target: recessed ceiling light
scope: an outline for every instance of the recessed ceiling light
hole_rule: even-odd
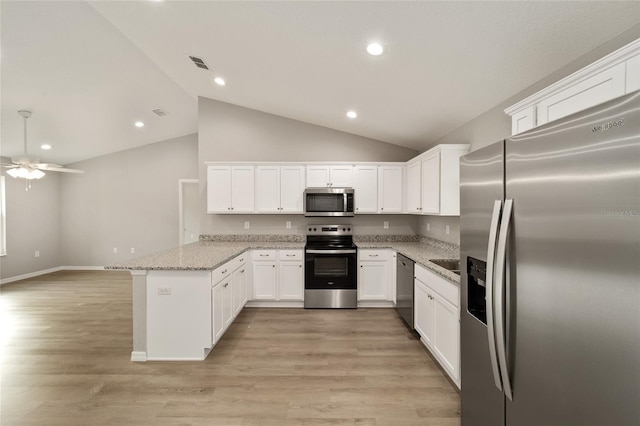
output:
[[[227,85],[224,79],[220,77],[216,77],[214,80],[215,83],[221,86]]]
[[[142,121],[138,121],[134,123],[135,127],[142,128],[140,127],[144,127],[144,123]]]
[[[42,146],[41,144],[41,149],[45,150],[49,150],[53,147],[49,144],[43,144]]]
[[[354,111],[349,111],[345,114],[350,118],[353,119],[357,118],[357,113]]]
[[[381,55],[382,54],[384,50],[382,46],[378,43],[370,43],[367,47],[366,49],[369,54],[375,56]]]

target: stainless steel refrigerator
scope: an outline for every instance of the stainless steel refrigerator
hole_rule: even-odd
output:
[[[462,426],[623,426],[640,425],[640,92],[634,93],[472,152],[461,158],[461,266],[467,270],[461,274],[462,305],[461,328]]]

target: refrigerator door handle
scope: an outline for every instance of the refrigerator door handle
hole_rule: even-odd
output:
[[[498,389],[502,392],[502,384],[500,376],[496,349],[495,324],[493,295],[494,291],[494,267],[498,229],[502,204],[502,200],[495,200],[491,222],[487,252],[486,287],[486,307],[487,329],[488,341],[491,366],[495,384]]]
[[[495,286],[494,297],[496,328],[496,336],[499,366],[505,395],[509,400],[513,400],[512,388],[511,386],[506,355],[505,320],[505,281],[506,269],[505,267],[507,242],[510,229],[513,203],[513,199],[506,199],[498,239],[498,245],[496,257],[496,263]]]

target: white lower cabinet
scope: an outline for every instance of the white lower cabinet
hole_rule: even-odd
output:
[[[284,300],[295,301],[302,301],[304,290],[304,269],[303,264],[304,258],[304,254],[302,250],[252,250],[253,286],[253,300],[274,301]]]
[[[421,340],[439,362],[442,367],[457,385],[460,386],[460,336],[459,313],[459,287],[443,278],[427,270],[419,265],[415,265],[414,311],[414,328],[421,335]]]
[[[393,301],[395,293],[395,277],[390,276],[393,269],[391,264],[394,259],[392,256],[392,250],[384,249],[359,249],[358,254],[358,301]]]
[[[246,253],[241,255],[226,263],[222,266],[214,270],[212,274],[212,281],[211,298],[212,346],[216,344],[230,325],[240,312],[246,303],[247,299],[247,288]]]

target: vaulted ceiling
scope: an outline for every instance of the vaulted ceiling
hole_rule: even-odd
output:
[[[640,2],[492,2],[302,1],[298,2],[136,1],[85,2],[81,1],[1,1],[0,6],[1,25],[1,155],[9,157],[22,154],[22,120],[16,111],[27,108],[35,113],[29,120],[29,152],[48,162],[69,163],[197,132],[197,97],[207,97],[420,150],[437,139],[634,25],[640,22]],[[364,51],[370,41],[380,41],[386,52],[374,58]],[[201,57],[211,70],[198,69],[188,55]],[[212,81],[216,75],[228,82],[222,87]],[[346,118],[346,111],[357,110],[358,119]],[[46,142],[54,147],[45,153],[39,147]],[[162,108],[168,115],[158,117],[153,110]],[[139,120],[146,124],[141,129],[132,125]]]

